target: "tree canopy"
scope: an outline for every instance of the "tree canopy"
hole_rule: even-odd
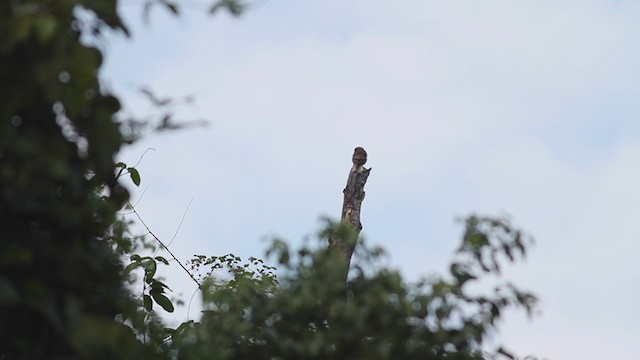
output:
[[[119,210],[130,207],[127,186],[140,185],[141,177],[135,168],[115,161],[122,146],[134,141],[143,123],[119,117],[120,99],[106,91],[97,78],[105,51],[97,45],[105,32],[130,33],[117,12],[118,0],[10,0],[0,3],[0,211],[3,221],[0,231],[0,359],[50,358],[89,359],[143,359],[481,359],[497,356],[512,357],[504,348],[488,349],[484,346],[506,307],[521,307],[530,313],[535,306],[535,297],[511,284],[500,284],[487,294],[468,290],[470,284],[499,272],[502,263],[516,261],[525,255],[529,239],[506,220],[472,216],[465,220],[461,244],[446,275],[431,277],[417,284],[406,283],[399,271],[381,265],[384,250],[367,247],[349,225],[328,221],[318,236],[321,241],[294,251],[286,243],[275,241],[264,259],[252,258],[245,261],[235,256],[197,256],[184,268],[199,285],[205,308],[200,319],[188,321],[175,328],[166,327],[159,313],[173,311],[175,304],[164,294],[169,286],[156,276],[156,267],[169,265],[169,261],[144,249],[157,239],[132,234],[128,222],[117,216]],[[327,238],[358,244],[352,270],[346,282],[337,262],[341,259],[327,244]],[[210,12],[224,10],[238,16],[245,7],[239,1],[223,0],[211,4]],[[147,0],[147,8],[157,4],[178,16],[181,7],[167,0]],[[134,288],[134,274],[142,275],[143,293]],[[266,265],[269,258],[276,266]]]

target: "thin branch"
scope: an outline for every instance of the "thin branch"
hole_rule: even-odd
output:
[[[164,243],[156,236],[146,224],[134,207],[129,203],[129,205],[132,209],[133,213],[134,213],[141,223],[147,230],[149,233],[170,255],[180,266],[198,286],[201,290],[201,284],[195,278],[191,272],[184,266]]]
[[[189,321],[190,317],[190,311],[193,299],[195,295],[199,289],[196,289],[193,293],[191,297],[190,298],[187,310],[187,320],[185,321]]]
[[[143,192],[140,197],[136,202],[137,203],[133,204],[134,207],[138,205],[144,196],[147,191],[149,187],[150,186],[146,186]]]
[[[188,211],[191,204],[193,200],[193,197],[189,202],[182,217],[176,230],[173,236],[167,245],[166,244],[167,247],[171,245],[177,236],[178,233],[183,223]],[[154,252],[153,256],[154,256],[158,253],[160,249],[158,249]]]
[[[147,152],[152,151],[156,151],[156,149],[154,148],[149,147],[143,152],[139,159],[136,163],[136,164],[131,167],[135,167],[140,164]]]
[[[148,185],[144,190],[140,197],[136,202],[136,203],[132,205],[130,204],[132,209],[139,204],[142,199],[147,191],[149,187]],[[134,213],[134,211],[129,211],[125,212],[123,211],[119,211],[118,214],[124,216],[129,215]]]
[[[184,212],[180,222],[173,236],[167,246],[170,246],[175,239],[181,227],[186,216],[190,206],[193,200],[193,197],[189,202]]]

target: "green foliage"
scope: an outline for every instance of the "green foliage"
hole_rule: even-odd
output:
[[[233,278],[224,283],[205,282],[203,296],[206,309],[200,323],[183,324],[187,329],[174,342],[180,354],[187,359],[480,359],[499,356],[509,358],[510,354],[502,348],[487,353],[479,351],[506,307],[517,306],[531,312],[535,305],[535,297],[509,284],[498,285],[494,291],[486,293],[468,290],[471,284],[486,275],[495,274],[501,261],[514,262],[513,252],[517,249],[519,255],[524,253],[523,235],[505,221],[472,216],[467,219],[464,238],[448,277],[437,277],[414,284],[405,283],[398,271],[382,266],[381,262],[384,252],[380,249],[370,249],[361,243],[356,252],[357,264],[345,283],[339,255],[322,243],[316,247],[305,246],[291,257],[291,250],[283,242],[275,241],[268,253],[279,262],[278,268],[287,270],[276,283],[271,272],[244,272],[236,265],[231,265]],[[340,229],[341,225],[330,223],[322,234],[350,233]],[[481,244],[476,241],[478,236],[484,240]],[[489,260],[493,267],[485,266]],[[490,259],[484,257],[485,251]]]
[[[174,307],[170,299],[165,295],[167,290],[170,290],[168,286],[162,281],[155,277],[157,269],[158,263],[169,265],[169,263],[163,256],[145,256],[143,257],[137,254],[131,255],[131,262],[124,270],[125,276],[135,269],[140,267],[144,269],[143,294],[143,305],[144,309],[150,312],[153,308],[152,299],[166,311],[169,312],[174,312]]]
[[[135,344],[135,337],[131,329],[112,321],[128,305],[130,298],[122,280],[120,260],[105,237],[115,220],[115,213],[128,198],[127,191],[117,183],[114,174],[114,158],[123,140],[113,115],[121,108],[118,100],[100,89],[97,74],[103,60],[100,51],[81,42],[82,30],[73,10],[80,1],[4,1],[0,6],[0,95],[2,102],[0,109],[0,209],[4,226],[0,227],[0,282],[2,289],[0,308],[0,349],[3,358],[23,358],[80,357],[111,358],[121,357],[118,347],[124,344]],[[97,29],[125,30],[116,15],[114,1],[95,1],[84,7],[94,9],[101,19],[87,25]],[[95,188],[102,188],[105,196],[96,196]]]
[[[228,254],[221,256],[215,256],[195,255],[189,262],[191,271],[200,283],[205,280],[209,280],[209,284],[219,288],[233,288],[237,286],[238,282],[251,282],[254,286],[259,287],[270,288],[278,284],[275,273],[276,267],[266,265],[262,259],[251,257],[244,264],[241,258],[232,254]],[[220,271],[227,273],[221,275]],[[219,276],[218,281],[215,278]]]

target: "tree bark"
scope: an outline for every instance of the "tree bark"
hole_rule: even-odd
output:
[[[362,229],[362,225],[360,220],[361,206],[365,196],[364,187],[368,178],[371,168],[366,168],[363,166],[367,160],[367,154],[363,148],[359,147],[354,150],[352,158],[353,165],[349,172],[347,184],[343,191],[344,196],[341,219],[342,222],[350,225],[355,231],[355,239],[345,239],[337,237],[330,239],[330,247],[335,247],[344,259],[347,271],[349,267],[359,234]]]

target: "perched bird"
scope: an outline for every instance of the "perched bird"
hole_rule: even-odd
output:
[[[352,160],[354,164],[360,166],[364,165],[367,161],[367,152],[361,147],[357,147],[354,149],[354,153],[352,157]]]

